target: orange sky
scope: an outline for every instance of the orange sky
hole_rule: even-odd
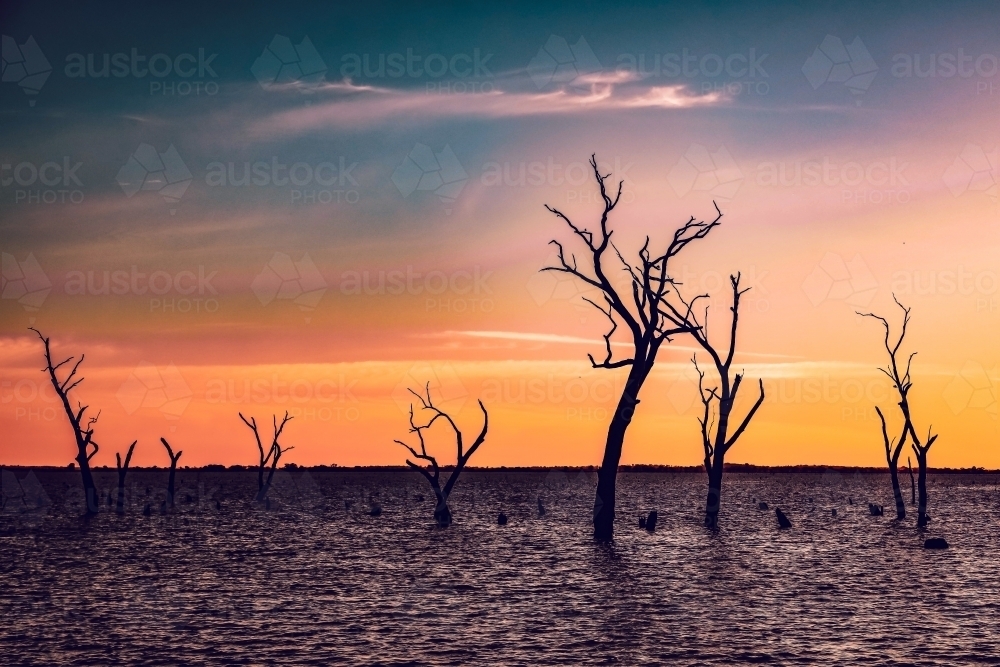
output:
[[[911,21],[864,30],[840,25],[844,43],[860,33],[879,71],[861,93],[831,82],[811,87],[802,65],[830,30],[803,16],[794,41],[778,28],[663,39],[589,26],[561,30],[572,45],[583,32],[602,67],[564,83],[531,79],[524,68],[556,28],[541,27],[503,51],[484,36],[481,48],[500,52],[486,92],[430,96],[422,82],[342,81],[331,66],[325,86],[304,103],[300,92],[263,89],[234,51],[218,99],[151,102],[123,84],[106,100],[96,82],[86,91],[96,106],[84,114],[63,77],[58,40],[42,45],[57,68],[31,110],[18,95],[1,153],[5,165],[81,162],[81,201],[46,205],[29,201],[45,187],[5,182],[0,196],[4,286],[0,309],[0,464],[63,465],[75,456],[69,427],[47,388],[32,324],[52,338],[56,358],[86,352],[85,380],[73,397],[99,409],[97,465],[114,465],[114,452],[138,437],[135,465],[164,465],[168,460],[157,439],[167,437],[187,465],[252,463],[257,451],[238,411],[264,421],[288,409],[295,417],[284,433],[290,463],[351,465],[403,463],[408,388],[428,383],[469,434],[479,430],[478,397],[490,411],[490,435],[474,465],[586,465],[599,463],[606,429],[626,371],[591,370],[585,354],[599,354],[606,321],[582,301],[578,286],[537,270],[552,260],[551,238],[573,243],[569,230],[542,207],[556,205],[581,225],[594,225],[600,208],[586,162],[591,152],[626,181],[624,201],[611,217],[618,248],[631,255],[648,233],[657,248],[687,216],[711,217],[713,198],[724,212],[723,225],[674,260],[675,276],[692,290],[711,293],[716,331],[724,329],[726,275],[741,270],[747,285],[737,359],[749,379],[764,378],[768,399],[728,460],[767,464],[884,464],[875,404],[892,409],[878,325],[854,313],[871,309],[898,321],[891,293],[914,309],[906,350],[917,350],[912,395],[918,429],[939,432],[930,465],[1000,467],[998,416],[1000,294],[995,77],[919,79],[892,73],[900,53],[989,52],[989,39],[958,23],[936,33]],[[681,337],[663,351],[626,440],[623,463],[698,464],[701,458],[690,342]],[[752,100],[691,81],[629,77],[613,67],[621,54],[690,49],[725,54],[745,51],[749,45],[769,54],[768,94]],[[192,181],[178,200],[142,190],[129,195],[119,170],[146,143],[163,158],[175,145]],[[239,172],[245,162],[346,169],[329,184],[241,186],[212,184],[219,164]],[[420,161],[420,146],[428,146],[446,181],[465,178],[458,190],[406,189],[407,170]],[[340,63],[337,47],[312,36],[327,63]],[[445,440],[434,443],[444,460],[455,453]],[[463,174],[447,175],[450,150]]]

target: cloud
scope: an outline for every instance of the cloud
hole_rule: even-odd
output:
[[[462,117],[490,119],[532,116],[576,114],[590,112],[647,108],[680,109],[717,105],[729,100],[724,94],[717,91],[699,95],[683,85],[644,87],[633,85],[633,76],[605,73],[587,78],[589,92],[577,93],[567,88],[544,92],[504,90],[498,84],[492,90],[452,94],[442,94],[416,89],[385,88],[356,85],[347,80],[321,88],[336,99],[279,111],[249,126],[251,134],[264,138],[302,134],[319,129],[340,128],[363,129],[389,122],[425,122]]]
[[[517,341],[575,345],[580,344],[603,346],[603,341],[599,341],[585,338],[553,334],[527,332],[485,331],[466,330],[464,331],[446,331],[435,335],[444,336],[460,336]],[[762,353],[737,351],[737,356],[792,359],[799,358],[789,355],[770,353]],[[670,343],[666,349],[693,352],[704,352],[703,348],[695,346],[688,346]],[[630,347],[632,343],[613,341],[611,345],[617,347]]]

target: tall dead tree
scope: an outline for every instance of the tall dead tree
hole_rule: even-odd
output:
[[[88,517],[99,512],[99,497],[90,466],[90,461],[99,449],[98,443],[93,439],[94,432],[93,428],[98,420],[100,413],[92,417],[87,417],[86,412],[90,407],[79,402],[75,411],[71,405],[69,393],[83,381],[84,377],[76,377],[77,372],[85,357],[82,353],[66,377],[60,380],[57,373],[59,368],[73,361],[75,357],[71,356],[56,364],[52,362],[50,339],[45,337],[35,327],[30,327],[43,343],[46,366],[42,371],[48,373],[51,382],[61,402],[74,433],[77,449],[76,460],[80,468],[86,508],[85,513]]]
[[[123,464],[121,454],[116,451],[116,463],[118,478],[118,489],[116,507],[116,512],[120,514],[124,513],[125,493],[125,479],[134,449],[138,441],[133,441],[129,447]]]
[[[584,265],[579,265],[574,254],[567,254],[559,240],[550,241],[558,249],[558,264],[542,270],[566,273],[601,293],[600,304],[588,298],[584,299],[606,316],[611,327],[604,336],[606,357],[600,362],[587,355],[593,367],[607,369],[628,368],[628,376],[609,426],[603,458],[599,473],[593,514],[594,536],[598,541],[612,540],[615,514],[616,479],[625,436],[639,402],[639,393],[653,367],[660,346],[674,334],[690,332],[688,325],[664,313],[660,305],[674,286],[667,264],[692,241],[704,238],[723,216],[716,205],[716,217],[711,222],[697,221],[693,216],[673,232],[672,238],[662,252],[652,253],[648,236],[637,254],[638,264],[628,263],[613,243],[608,219],[621,197],[623,181],[619,182],[616,194],[612,197],[607,190],[606,181],[612,174],[601,175],[595,158],[592,154],[590,162],[604,206],[595,232],[578,225],[558,209],[546,206],[549,211],[566,224],[583,245],[587,255]],[[631,338],[631,356],[613,360],[612,337],[622,322]],[[615,277],[625,271],[630,283],[627,288],[617,286]]]
[[[292,418],[286,411],[282,421],[279,426],[275,415],[273,418],[273,436],[271,445],[265,452],[255,419],[251,417],[249,421],[239,412],[240,419],[253,431],[259,452],[259,463],[257,467],[258,479],[258,490],[255,500],[259,502],[264,502],[269,491],[277,465],[282,454],[294,448],[290,447],[282,448],[279,442],[279,438],[287,422]],[[265,481],[264,473],[270,464],[270,469]]]
[[[167,503],[169,507],[174,507],[175,501],[175,484],[176,466],[178,461],[182,454],[180,450],[175,455],[171,447],[166,439],[161,437],[160,441],[165,447],[170,459],[170,465],[167,490]]]
[[[419,443],[419,450],[400,440],[394,441],[407,449],[416,459],[427,462],[428,466],[423,466],[407,459],[407,465],[422,474],[427,480],[435,494],[436,502],[434,513],[434,519],[440,527],[449,527],[452,522],[452,514],[447,501],[461,473],[471,457],[484,441],[488,430],[488,414],[481,401],[478,402],[484,416],[482,429],[473,444],[465,451],[463,444],[463,436],[451,416],[436,407],[432,401],[428,384],[425,389],[425,396],[409,390],[420,401],[422,410],[429,411],[432,415],[426,424],[420,425],[415,424],[414,410],[412,402],[409,410],[410,433],[415,433]],[[427,452],[425,434],[438,419],[444,420],[454,432],[457,450],[457,459],[456,464],[443,487],[440,482],[440,468],[436,458]]]
[[[910,353],[902,370],[897,357],[904,341],[910,319],[910,309],[899,302],[894,295],[893,300],[903,313],[902,325],[895,342],[891,342],[891,329],[887,319],[876,314],[858,312],[861,316],[873,318],[881,322],[884,330],[884,346],[889,359],[887,366],[878,370],[888,377],[896,392],[897,404],[903,421],[899,438],[889,438],[887,426],[887,421],[880,408],[876,405],[876,411],[880,419],[884,446],[892,484],[897,516],[900,520],[905,518],[905,506],[898,478],[898,461],[908,436],[918,460],[918,484],[920,499],[918,506],[918,527],[926,526],[926,460],[927,452],[936,439],[936,435],[932,436],[929,428],[926,443],[922,445],[913,425],[909,394],[912,387],[911,370],[912,359],[916,355],[916,351]]]
[[[763,380],[759,379],[759,395],[737,428],[730,434],[730,419],[744,377],[743,373],[731,373],[737,342],[740,299],[750,288],[740,289],[741,274],[730,275],[732,292],[731,321],[728,339],[728,349],[724,357],[709,339],[707,304],[700,320],[694,310],[699,299],[708,298],[704,293],[687,300],[675,289],[676,304],[667,299],[661,304],[674,321],[686,323],[692,337],[711,357],[719,385],[705,388],[705,374],[698,365],[696,354],[691,358],[698,375],[698,388],[704,414],[699,418],[704,454],[704,465],[709,479],[704,524],[708,528],[715,530],[718,526],[725,455],[744,432],[765,399]]]

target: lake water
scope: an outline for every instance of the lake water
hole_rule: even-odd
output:
[[[270,512],[249,501],[257,487],[253,472],[178,471],[178,507],[166,516],[158,512],[166,471],[135,471],[129,475],[130,505],[124,518],[107,511],[85,523],[72,515],[79,511],[78,472],[16,469],[3,477],[7,504],[0,518],[0,642],[4,664],[310,664],[458,665],[615,664],[1000,664],[1000,495],[997,476],[931,475],[929,536],[945,536],[952,548],[926,551],[912,515],[901,526],[893,521],[887,474],[731,474],[725,479],[720,531],[712,534],[701,526],[705,476],[685,473],[624,473],[619,480],[619,524],[612,547],[593,543],[589,518],[596,478],[592,473],[473,471],[464,474],[451,501],[456,523],[445,531],[432,526],[433,500],[422,478],[412,473],[353,471],[279,472]],[[27,513],[12,492],[11,478],[46,507]],[[757,510],[760,500],[783,509],[795,526],[779,532],[773,512]],[[638,515],[653,508],[660,514],[655,534],[638,529]],[[98,482],[105,490],[116,484],[114,471],[98,471]],[[886,505],[886,517],[869,516],[868,501]],[[369,497],[383,508],[380,517],[369,516]],[[510,517],[508,526],[496,525],[501,509]],[[547,511],[539,517],[536,502],[540,495]],[[148,497],[153,516],[141,514]]]

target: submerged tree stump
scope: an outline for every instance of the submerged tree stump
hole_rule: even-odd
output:
[[[924,541],[924,548],[929,549],[945,549],[949,548],[949,544],[947,542],[944,538],[930,538]]]
[[[645,522],[645,527],[647,531],[651,532],[655,532],[658,516],[657,511],[653,510],[647,515]]]
[[[781,510],[780,508],[776,508],[775,511],[776,516],[780,529],[785,529],[792,528],[792,523],[787,517]]]

